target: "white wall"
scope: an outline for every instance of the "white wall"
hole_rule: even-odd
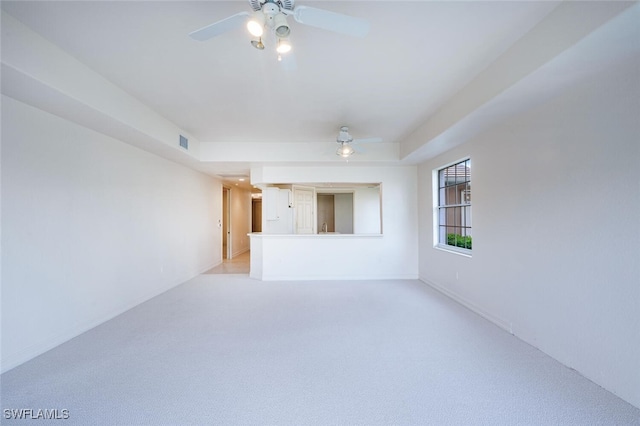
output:
[[[358,234],[377,233],[382,232],[381,219],[381,204],[380,202],[382,195],[380,187],[370,188],[359,187],[355,189],[354,196],[354,233]]]
[[[199,141],[187,132],[165,118],[75,58],[6,13],[0,13],[2,33],[2,93],[24,102],[41,108],[74,122],[100,131],[105,134],[146,150],[187,165],[195,165],[199,154]],[[179,148],[179,134],[189,138],[189,151]]]
[[[334,196],[334,209],[335,231],[342,233],[354,233],[354,228],[353,224],[354,220],[354,214],[353,210],[354,202],[354,193],[345,194],[341,193],[336,193]],[[380,203],[378,199],[378,210]]]
[[[254,259],[258,252],[254,247],[254,238],[252,242],[252,276],[261,279],[372,279],[395,278],[418,278],[417,203],[417,170],[416,166],[390,167],[275,167],[252,168],[252,184],[325,182],[330,183],[362,183],[381,182],[383,187],[382,202],[383,235],[374,237],[318,235],[302,236],[267,236],[255,244],[264,258]],[[256,275],[254,264],[259,266],[260,276]]]
[[[419,166],[420,253],[419,270],[421,279],[444,291],[605,388],[640,407],[640,198],[638,166],[640,158],[639,127],[640,68],[636,65],[616,64],[545,103],[493,128],[470,142]],[[432,169],[470,155],[472,162],[473,209],[473,257],[469,258],[433,249]]]
[[[221,231],[216,225],[221,216],[221,183],[215,179],[14,100],[2,96],[2,370],[7,370],[158,294],[221,262]]]

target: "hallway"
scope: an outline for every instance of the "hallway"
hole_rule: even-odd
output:
[[[224,259],[221,264],[203,273],[205,274],[249,274],[250,268],[250,250],[243,253],[230,259]]]

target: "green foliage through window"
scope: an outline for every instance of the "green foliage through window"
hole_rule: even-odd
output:
[[[468,249],[472,249],[472,236],[463,236],[458,234],[448,233],[447,236],[447,244],[450,245]]]

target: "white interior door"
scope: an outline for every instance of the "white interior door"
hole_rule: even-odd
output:
[[[295,234],[315,234],[315,201],[316,193],[315,188],[305,187],[294,187],[295,219]]]

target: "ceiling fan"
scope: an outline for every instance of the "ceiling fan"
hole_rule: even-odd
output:
[[[382,138],[372,138],[354,139],[348,130],[348,126],[342,126],[337,136],[336,141],[339,145],[336,155],[346,158],[350,157],[355,151],[351,144],[366,143],[373,143],[382,142]]]
[[[265,29],[273,32],[277,40],[277,54],[288,53],[291,49],[291,44],[289,40],[290,30],[287,21],[287,16],[292,16],[295,21],[299,23],[335,32],[358,37],[365,37],[369,30],[369,24],[366,20],[321,9],[304,6],[294,6],[294,0],[248,0],[254,12],[243,11],[194,31],[188,35],[192,38],[199,41],[208,40],[245,24],[249,32],[256,38],[250,42],[256,49],[263,50],[265,46],[262,41]]]

